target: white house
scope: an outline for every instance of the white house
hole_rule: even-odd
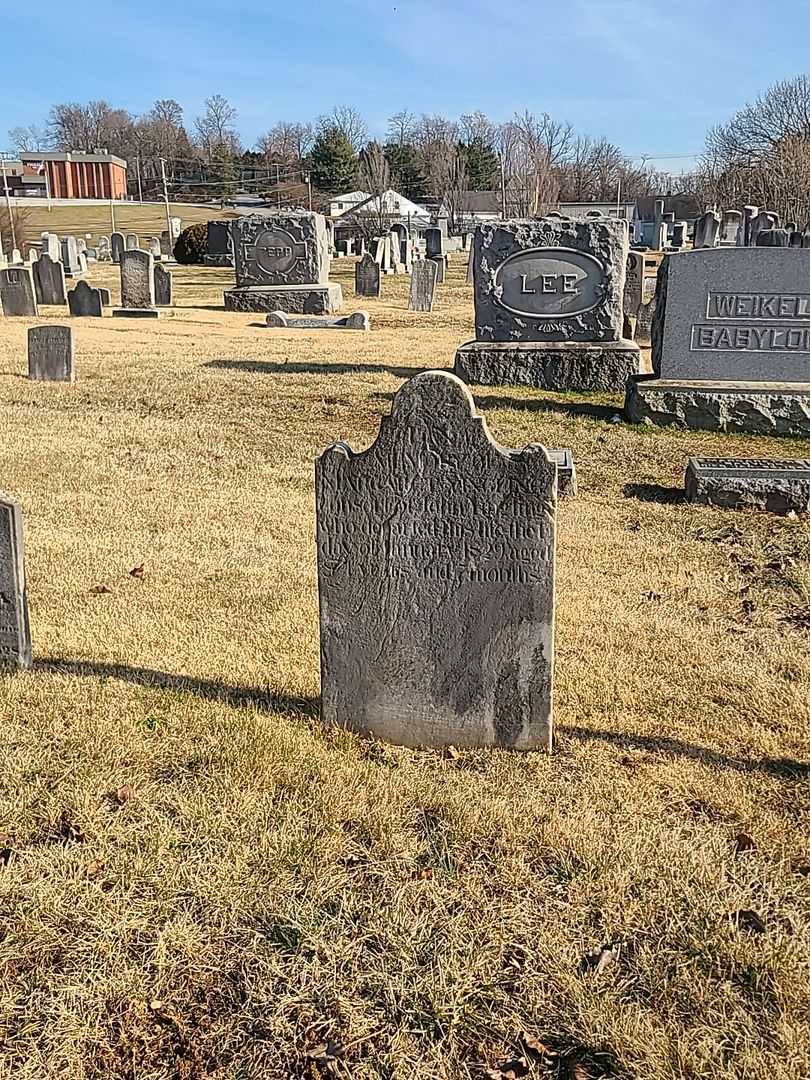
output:
[[[408,223],[417,228],[430,226],[430,213],[422,206],[415,203],[390,188],[378,197],[367,192],[356,191],[334,196],[329,203],[329,215],[337,225],[340,218],[355,211],[363,211],[386,214],[392,218],[398,217],[403,223]]]

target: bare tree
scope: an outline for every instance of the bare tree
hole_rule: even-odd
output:
[[[557,204],[560,190],[560,169],[570,155],[574,136],[571,125],[555,121],[545,112],[539,118],[526,111],[501,127],[498,139],[507,198],[507,213],[530,217],[541,215]]]
[[[372,200],[364,209],[367,213],[375,216],[378,228],[374,235],[383,235],[387,229],[389,217],[386,204],[385,195],[391,186],[391,176],[390,167],[382,146],[376,141],[368,144],[360,156],[360,182],[362,189],[372,196]]]
[[[351,106],[343,105],[334,107],[329,115],[319,117],[318,122],[319,131],[336,130],[345,137],[355,153],[359,152],[366,142],[368,137],[365,122],[357,109]]]
[[[257,149],[268,165],[299,165],[310,151],[313,143],[313,125],[294,122],[280,121],[257,141]]]
[[[417,117],[405,108],[390,118],[387,125],[388,142],[401,146],[414,142],[417,126]]]
[[[205,112],[195,120],[195,128],[200,149],[210,162],[214,157],[234,156],[240,152],[239,140],[234,127],[238,111],[221,95],[217,94],[205,99]]]
[[[48,135],[45,130],[34,125],[30,125],[26,127],[15,127],[9,131],[9,139],[17,154],[21,154],[26,152],[47,150],[49,143]]]
[[[92,151],[103,146],[114,153],[126,156],[131,146],[134,123],[133,117],[126,110],[114,109],[105,101],[101,100],[82,105],[75,103],[56,104],[51,111],[48,123],[50,141],[56,149],[68,151],[73,150]]]
[[[478,110],[469,114],[463,114],[458,120],[458,130],[461,141],[468,145],[477,139],[483,144],[489,146],[494,145],[497,135],[497,127],[482,111]]]

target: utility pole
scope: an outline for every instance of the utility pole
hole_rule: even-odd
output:
[[[312,211],[312,196],[311,175],[310,173],[306,173],[304,178],[307,185],[308,190],[308,194],[309,210]]]
[[[501,188],[501,209],[502,219],[506,220],[507,216],[506,207],[506,193],[505,170],[503,157],[500,153],[499,158],[500,188]]]
[[[114,201],[111,186],[110,195],[110,207],[111,229],[112,233],[116,231],[115,215],[114,206]]]
[[[168,191],[168,185],[164,158],[160,158],[161,170],[163,189],[163,194],[165,203],[167,227],[170,247],[171,252],[173,249],[173,242],[171,214]]]
[[[0,153],[0,165],[2,165],[2,172],[6,204],[8,213],[11,232],[12,246],[12,250],[17,248],[15,228],[11,205],[5,162],[5,156]]]

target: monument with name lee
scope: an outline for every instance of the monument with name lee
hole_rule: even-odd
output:
[[[305,211],[285,211],[271,216],[261,215],[244,216],[230,223],[235,265],[236,287],[224,294],[225,310],[267,312],[279,310],[299,314],[330,314],[339,310],[343,302],[341,285],[328,281],[330,264],[326,222],[323,215]]]
[[[412,378],[399,391],[372,447],[357,454],[341,442],[327,449],[316,464],[317,545],[320,601],[322,714],[325,721],[410,746],[504,746],[518,749],[549,748],[551,739],[554,648],[554,602],[557,465],[541,445],[510,451],[494,443],[464,383],[448,372],[429,371]]]
[[[640,371],[640,351],[637,343],[623,338],[623,301],[628,245],[627,223],[604,218],[581,221],[551,217],[543,219],[480,224],[475,233],[473,257],[476,339],[462,346],[456,354],[455,372],[469,382],[487,384],[522,384],[554,390],[623,390],[628,377]]]
[[[666,259],[659,273],[652,332],[652,376],[641,376],[628,382],[625,410],[629,420],[702,429],[810,437],[810,249],[760,247],[705,248]]]

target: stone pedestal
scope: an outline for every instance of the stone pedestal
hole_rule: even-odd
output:
[[[117,308],[112,310],[112,316],[126,318],[144,318],[155,319],[160,318],[162,313],[157,308]]]
[[[225,310],[248,312],[271,312],[282,310],[287,313],[320,315],[331,314],[341,309],[343,302],[341,285],[334,283],[293,286],[280,285],[272,286],[251,286],[232,289],[224,294]]]
[[[641,354],[637,343],[624,339],[612,342],[501,342],[471,341],[457,350],[454,372],[467,382],[488,385],[524,385],[555,391],[624,391],[629,377],[638,375],[641,369]]]
[[[691,380],[664,380],[653,375],[633,378],[628,382],[624,413],[631,423],[649,423],[661,426],[671,425],[698,430],[810,437],[810,383],[752,383]]]

